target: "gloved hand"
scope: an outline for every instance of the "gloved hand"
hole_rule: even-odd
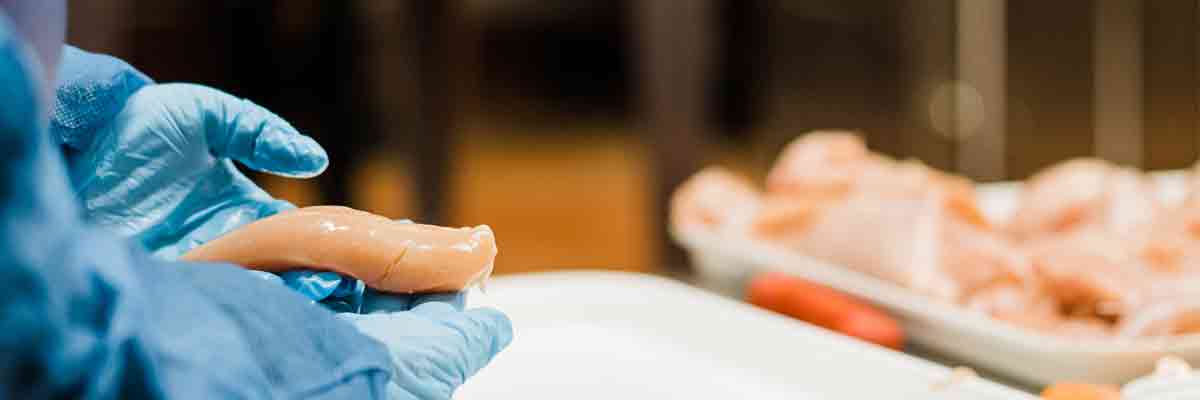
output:
[[[249,273],[265,280],[285,286],[313,301],[317,302],[334,312],[350,312],[354,313],[363,312],[363,304],[366,287],[364,282],[355,278],[328,271],[302,270],[295,270],[287,271],[277,274],[265,271],[245,270]]]
[[[385,344],[393,362],[393,377],[387,385],[388,397],[394,400],[423,399],[450,399],[454,390],[485,365],[512,341],[512,322],[503,314],[495,310],[483,308],[464,311],[466,292],[419,295],[403,295],[384,293],[367,287],[361,296],[360,313],[343,312],[336,315],[356,326],[363,333]]]
[[[149,259],[140,248],[109,233],[88,227],[83,221],[60,151],[51,141],[40,96],[43,83],[23,39],[14,35],[4,11],[10,1],[0,1],[0,147],[5,155],[0,158],[0,281],[5,285],[0,294],[0,399],[194,399],[230,398],[383,399],[393,365],[385,347],[323,309],[306,304],[295,292],[249,279],[242,268],[224,264],[175,263]],[[30,0],[25,4],[48,4],[56,1]]]
[[[84,201],[87,216],[96,223],[135,238],[162,258],[172,258],[243,224],[293,206],[272,198],[234,168],[232,158],[255,170],[290,176],[311,176],[320,172],[328,161],[319,146],[264,109],[212,89],[191,85],[157,85],[120,60],[68,48],[64,53],[51,132],[65,147],[73,184]],[[389,347],[394,375],[387,389],[398,399],[448,399],[453,390],[512,341],[511,323],[495,309],[462,311],[463,295],[399,296],[366,290],[362,282],[330,272],[298,271],[281,274],[256,273],[267,279],[280,281],[313,300],[322,300],[348,322]]]
[[[369,288],[363,304],[368,314],[338,313],[338,317],[350,322],[362,332],[384,343],[389,350],[393,364],[393,376],[387,387],[389,398],[395,400],[424,399],[450,399],[455,389],[485,365],[512,341],[511,321],[503,314],[493,309],[482,308],[463,311],[463,294],[430,295],[415,297],[374,293]]]
[[[137,90],[109,123],[87,135],[63,138],[68,148],[66,154],[72,183],[82,198],[90,220],[98,225],[135,238],[157,255],[173,258],[238,226],[291,207],[285,202],[273,198],[237,170],[232,159],[254,170],[288,176],[309,177],[320,173],[327,165],[326,153],[314,140],[299,133],[284,120],[253,104],[208,87],[186,84],[156,84]]]
[[[288,280],[289,271],[280,277],[269,273],[254,271],[265,279],[278,281],[311,298],[329,296],[324,306],[339,312],[337,316],[353,325],[361,332],[381,342],[388,348],[392,366],[392,379],[387,383],[388,398],[394,400],[449,400],[455,390],[509,344],[512,339],[512,324],[504,314],[492,309],[483,308],[464,311],[465,292],[419,295],[400,295],[381,292],[363,286],[361,281],[343,277],[331,272],[312,273],[297,279]],[[360,298],[362,304],[350,304],[345,299]],[[357,290],[357,297],[343,293]]]
[[[119,59],[65,46],[57,84],[55,107],[50,128],[53,139],[64,146],[73,186],[82,199],[86,218],[95,224],[134,239],[161,258],[170,259],[242,225],[295,206],[285,201],[274,199],[236,169],[231,158],[255,170],[291,177],[310,177],[319,174],[329,163],[325,152],[314,140],[301,134],[287,122],[255,104],[209,88],[192,85],[157,85],[147,76]],[[323,301],[336,310],[355,310],[361,300],[361,282],[332,273],[301,270],[279,275],[283,283],[315,301]]]

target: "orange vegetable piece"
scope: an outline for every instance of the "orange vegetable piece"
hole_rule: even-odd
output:
[[[899,323],[887,314],[869,305],[831,288],[778,272],[767,272],[754,277],[747,286],[746,299],[751,304],[853,337],[893,349],[901,349],[904,342],[904,333]]]
[[[1047,388],[1042,392],[1041,397],[1047,400],[1121,400],[1121,394],[1117,386],[1066,382],[1059,382]]]

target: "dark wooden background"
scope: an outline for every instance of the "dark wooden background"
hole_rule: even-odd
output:
[[[955,0],[835,1],[584,1],[224,0],[200,2],[177,0],[72,1],[69,41],[82,47],[124,57],[161,81],[191,81],[215,86],[267,105],[328,147],[334,164],[315,186],[258,177],[281,196],[300,203],[341,203],[436,223],[499,223],[514,245],[501,272],[581,265],[679,272],[686,262],[664,237],[665,198],[674,185],[701,165],[722,161],[751,174],[761,174],[784,142],[809,129],[860,128],[874,149],[956,171],[970,162],[955,131],[935,128],[930,116],[930,85],[959,79],[961,61],[959,12],[964,3]],[[1020,179],[1053,161],[1097,154],[1096,66],[1126,61],[1096,57],[1115,28],[1096,24],[1102,6],[1138,12],[1122,29],[1130,30],[1140,61],[1129,65],[1141,74],[1129,82],[1140,92],[1134,159],[1139,166],[1158,169],[1187,167],[1197,158],[1198,88],[1197,0],[1013,0],[1002,3],[1004,111],[985,115],[1003,123],[1002,169],[988,178]],[[956,119],[955,103],[942,106]]]

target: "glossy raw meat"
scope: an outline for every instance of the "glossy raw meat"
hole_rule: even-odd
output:
[[[1063,319],[1059,312],[1059,305],[1036,285],[1012,283],[1000,283],[976,290],[965,299],[964,304],[967,308],[983,313],[998,319],[1010,322],[1018,326],[1044,331],[1049,330],[1061,323]]]
[[[672,198],[670,220],[672,226],[686,228],[725,229],[734,229],[738,226],[745,226],[757,211],[760,201],[760,196],[756,189],[745,179],[729,171],[719,167],[708,167],[689,178],[677,189]]]
[[[1141,276],[1146,282],[1140,303],[1135,305],[1122,320],[1117,330],[1122,337],[1151,336],[1200,332],[1200,255],[1200,203],[1190,200],[1161,213],[1152,223],[1138,231],[1138,239],[1133,246],[1137,249],[1140,263],[1146,266],[1146,270]]]
[[[1145,277],[1149,282],[1143,294],[1141,303],[1128,312],[1121,320],[1117,328],[1120,336],[1124,337],[1169,335],[1191,333],[1200,333],[1200,271],[1184,271],[1182,272],[1152,272]]]
[[[1132,231],[1151,220],[1159,210],[1160,206],[1153,195],[1152,187],[1139,172],[1121,168],[1101,160],[1091,159],[1075,159],[1054,166],[1033,176],[1024,191],[1019,206],[1008,227],[1009,231],[1018,239],[1030,239],[1040,236],[1061,234],[1088,229],[1093,229],[1113,233],[1123,233]]]
[[[228,262],[254,269],[274,272],[300,268],[327,269],[350,275],[379,290],[399,293],[459,291],[487,277],[491,272],[497,251],[494,235],[488,226],[455,229],[427,225],[399,223],[380,216],[343,207],[318,206],[289,210],[244,226],[192,250],[182,256],[183,261]]]
[[[1190,203],[1162,213],[1146,231],[1140,254],[1148,265],[1160,272],[1169,273],[1200,272],[1200,204]]]
[[[978,289],[1001,284],[1027,285],[1034,276],[1033,265],[1030,258],[1006,238],[995,232],[953,219],[943,221],[942,250],[943,269],[959,284],[965,294],[969,294]]]
[[[766,234],[759,232],[760,237],[791,247],[816,258],[855,269],[940,298],[953,299],[959,294],[960,286],[940,268],[942,206],[937,196],[880,198],[877,194],[855,193],[844,200],[823,208],[809,223],[791,230],[778,230]]]
[[[1128,242],[1119,236],[1093,231],[1040,239],[1028,246],[1038,276],[1047,292],[1057,300],[1067,312],[1075,315],[1102,316],[1108,318],[1121,316],[1144,301],[1150,271],[1139,260]]]
[[[803,231],[811,227],[825,207],[833,205],[840,201],[840,197],[807,197],[771,195],[763,199],[757,212],[753,217],[750,228],[751,233],[758,236],[770,238],[786,236],[793,232]]]
[[[973,187],[968,180],[935,170],[915,161],[898,162],[870,153],[858,137],[846,132],[818,132],[801,137],[788,145],[768,178],[768,191],[750,231],[756,236],[788,246],[820,259],[844,265],[937,297],[952,300],[974,289],[1000,281],[1023,281],[1031,274],[1028,260],[1015,253],[1012,245],[994,231],[977,206]]]
[[[914,195],[919,196],[934,190],[942,191],[946,205],[954,217],[982,227],[989,225],[977,205],[972,184],[969,180],[932,169],[915,160],[896,161],[869,151],[860,137],[850,132],[838,131],[821,131],[804,135],[787,144],[767,177],[767,194],[789,198],[804,198],[834,199],[848,195],[852,192],[864,190],[881,193]]]
[[[1182,205],[1161,205],[1148,178],[1140,172],[1097,159],[1080,158],[1059,163],[1038,173],[1026,183],[1014,215],[999,229],[981,213],[971,181],[910,160],[898,161],[869,151],[861,137],[846,131],[820,131],[801,136],[786,146],[767,177],[766,190],[759,194],[747,181],[720,170],[704,170],[679,189],[673,207],[673,224],[715,227],[772,242],[824,261],[856,270],[1024,327],[1066,337],[1087,338],[1173,334],[1200,330],[1200,305],[1183,307],[1176,300],[1200,298],[1200,173],[1193,177],[1193,193]]]
[[[849,190],[862,172],[880,161],[877,156],[870,153],[861,138],[853,133],[845,131],[819,131],[806,134],[794,140],[784,147],[781,154],[768,175],[766,183],[767,191],[772,193],[806,195],[816,192],[831,192],[840,193]]]

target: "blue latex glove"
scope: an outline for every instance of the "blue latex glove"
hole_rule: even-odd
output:
[[[495,355],[508,346],[512,339],[511,323],[505,315],[495,310],[484,308],[463,311],[463,294],[430,295],[417,297],[381,294],[368,290],[364,305],[368,314],[340,313],[336,315],[353,324],[362,332],[382,342],[388,347],[393,363],[393,375],[387,386],[388,397],[394,400],[425,399],[450,399],[455,389],[489,362]]]
[[[95,224],[136,240],[164,259],[172,259],[199,245],[250,222],[295,207],[288,202],[272,198],[234,167],[231,158],[255,170],[291,177],[310,177],[319,174],[329,163],[325,152],[317,143],[265,109],[210,88],[191,85],[156,85],[149,77],[119,59],[65,46],[56,87],[56,102],[50,129],[54,139],[64,145],[73,183],[83,201],[86,217]],[[362,291],[346,290],[362,283],[333,273],[299,270],[280,275],[284,284],[339,311],[358,309]]]
[[[312,290],[331,293],[341,290],[358,290],[362,305],[355,307],[341,303],[326,303],[327,307],[339,312],[337,316],[357,327],[359,331],[385,344],[392,361],[392,378],[385,387],[389,400],[450,399],[455,389],[472,376],[513,340],[511,322],[505,315],[495,310],[486,308],[464,310],[465,296],[464,292],[423,295],[396,295],[363,288],[361,281],[340,278],[334,273],[314,283],[292,288],[303,293]],[[279,276],[260,272],[262,279],[284,283]],[[348,287],[348,282],[357,282],[353,288]],[[329,287],[329,282],[339,282],[333,287]]]
[[[174,263],[151,259],[137,246],[130,246],[110,233],[84,226],[70,185],[60,151],[51,145],[37,100],[36,75],[23,60],[27,52],[14,40],[5,16],[0,12],[0,165],[0,297],[0,399],[79,399],[346,398],[382,398],[392,367],[385,348],[320,307],[313,307],[291,290],[246,277],[245,272],[233,265]]]
[[[317,302],[335,312],[350,312],[357,313],[363,311],[363,304],[366,287],[363,281],[328,271],[298,270],[288,271],[277,274],[263,271],[247,270],[247,272],[265,280],[279,284],[292,289],[314,302]]]
[[[88,219],[99,226],[136,239],[158,256],[173,258],[238,226],[292,207],[284,201],[274,199],[237,170],[232,160],[258,171],[288,176],[307,177],[321,173],[328,163],[325,152],[314,140],[301,134],[284,120],[254,104],[208,87],[186,84],[154,84],[135,90],[108,123],[96,129],[57,135],[67,146],[66,154],[71,180],[86,208]]]
[[[66,147],[72,175],[90,217],[115,230],[134,237],[163,257],[172,257],[243,224],[290,207],[286,202],[274,200],[235,170],[229,157],[257,170],[296,176],[314,174],[324,167],[324,153],[311,141],[265,110],[211,89],[188,85],[155,85],[121,61],[67,48],[52,132]],[[360,281],[327,272],[300,271],[278,275],[255,273],[266,280],[280,282],[312,299],[322,299],[363,331],[388,345],[393,363],[389,392],[403,398],[442,399],[511,341],[511,323],[496,310],[462,311],[463,295],[397,296],[366,290]],[[297,162],[307,155],[319,155],[320,163]],[[67,67],[91,62],[109,67]],[[91,104],[89,99],[100,99],[100,105]],[[367,316],[352,316],[356,312],[367,312]],[[115,113],[108,123],[103,116]]]

